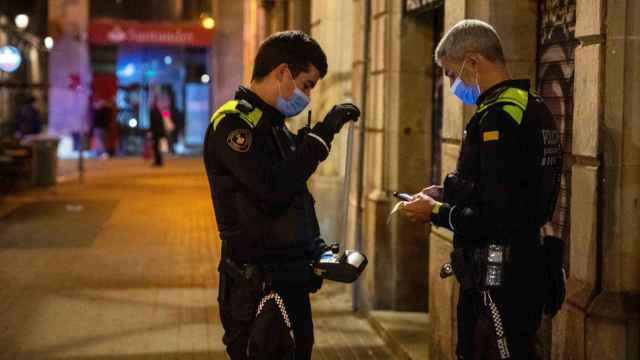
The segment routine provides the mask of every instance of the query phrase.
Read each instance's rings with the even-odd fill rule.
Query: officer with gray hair
[[[443,186],[431,186],[414,195],[404,204],[403,213],[412,221],[430,222],[453,232],[454,251],[441,276],[446,277],[450,268],[460,284],[457,312],[458,324],[457,359],[536,359],[535,336],[540,324],[543,310],[552,316],[561,305],[548,301],[549,287],[545,247],[540,236],[540,229],[551,217],[556,204],[562,167],[562,152],[559,133],[551,114],[541,98],[531,91],[529,80],[511,80],[499,36],[491,25],[478,20],[463,20],[449,30],[436,48],[435,59],[449,79],[452,93],[463,103],[476,106],[475,113],[466,126],[456,170],[446,176]]]

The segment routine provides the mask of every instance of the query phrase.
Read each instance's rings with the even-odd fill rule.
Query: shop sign
[[[10,46],[2,46],[0,49],[0,70],[6,72],[14,72],[21,65],[22,59],[21,55],[19,51],[16,47]]]
[[[89,38],[91,43],[96,44],[134,44],[157,45],[194,46],[210,46],[213,39],[213,30],[206,29],[197,23],[152,23],[101,21],[93,21],[90,27]]]
[[[405,0],[405,12],[410,13],[420,12],[433,9],[443,4],[444,0]]]

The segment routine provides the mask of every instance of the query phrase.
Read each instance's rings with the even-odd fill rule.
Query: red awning
[[[155,23],[127,21],[99,20],[91,22],[89,33],[89,41],[93,44],[134,44],[157,45],[168,45],[194,47],[198,46],[207,47],[211,46],[213,38],[214,30],[209,30],[204,28],[198,23]]]

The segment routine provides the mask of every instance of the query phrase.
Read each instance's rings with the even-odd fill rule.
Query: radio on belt
[[[351,283],[357,280],[366,267],[368,263],[366,256],[358,251],[348,250],[341,252],[338,245],[334,244],[329,250],[324,252],[318,261],[313,264],[313,269],[316,274],[328,280],[346,283]]]

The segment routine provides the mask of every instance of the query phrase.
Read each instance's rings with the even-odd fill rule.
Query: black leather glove
[[[351,121],[357,121],[360,115],[360,110],[354,104],[348,103],[343,104],[335,105],[328,113],[324,118],[323,123],[325,123],[332,129],[334,133],[338,133],[346,122]]]
[[[345,103],[343,104],[335,105],[327,114],[322,122],[318,123],[312,130],[312,132],[319,136],[329,145],[335,136],[348,121],[357,121],[360,116],[360,110],[354,105],[350,103]]]

